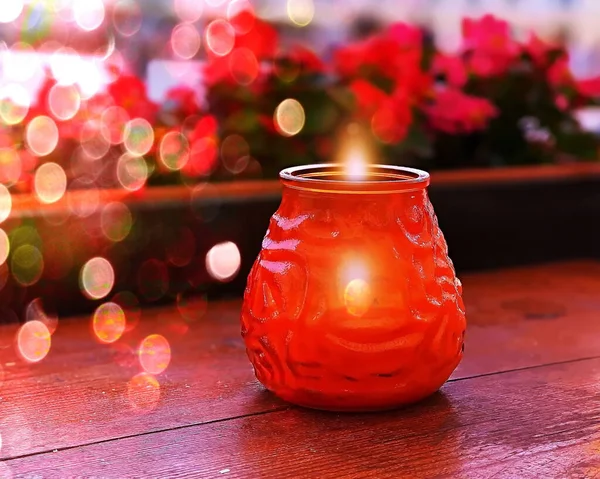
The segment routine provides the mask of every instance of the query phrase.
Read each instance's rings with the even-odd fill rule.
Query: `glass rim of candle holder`
[[[402,166],[371,164],[365,165],[364,173],[361,178],[354,178],[348,175],[345,165],[340,163],[327,163],[290,167],[282,170],[279,175],[284,186],[294,189],[313,192],[351,194],[384,194],[415,191],[425,189],[430,184],[430,174],[422,170]]]

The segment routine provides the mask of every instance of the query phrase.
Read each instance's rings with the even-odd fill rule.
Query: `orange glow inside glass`
[[[392,408],[424,398],[440,388],[462,359],[465,322],[462,289],[447,253],[447,247],[427,194],[429,175],[422,171],[394,166],[366,165],[359,176],[341,165],[330,164],[290,168],[281,172],[283,192],[281,205],[272,218],[259,255],[248,278],[242,314],[242,334],[258,380],[270,390],[287,401],[309,407],[333,410],[371,410]]]

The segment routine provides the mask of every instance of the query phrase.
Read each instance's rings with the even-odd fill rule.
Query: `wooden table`
[[[18,357],[12,344],[17,325],[0,328],[0,455],[0,478],[84,477],[317,478],[585,478],[600,477],[600,263],[575,262],[469,275],[463,278],[469,323],[465,359],[441,391],[426,401],[402,410],[376,414],[334,414],[301,409],[285,404],[267,392],[255,381],[239,335],[239,302],[213,303],[203,317],[191,323],[184,321],[176,308],[145,310],[138,326],[110,346],[94,341],[89,318],[61,320],[47,357],[37,364],[27,364]],[[171,361],[166,371],[155,377],[141,375],[135,350],[145,335],[160,333],[171,343]]]

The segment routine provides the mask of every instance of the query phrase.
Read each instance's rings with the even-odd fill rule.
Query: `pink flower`
[[[469,69],[475,74],[482,77],[496,76],[504,73],[519,54],[519,48],[517,44],[511,37],[508,23],[488,14],[478,20],[466,18],[462,22],[463,38],[463,50],[469,54],[468,61]]]
[[[441,54],[443,53],[438,53],[435,57],[433,62],[432,69],[435,75],[443,75],[447,84],[450,86],[460,88],[466,84],[468,77],[466,68],[463,59],[458,56]]]
[[[394,23],[389,28],[389,35],[402,49],[415,49],[420,50],[422,47],[423,39],[423,35],[420,29],[404,23]]]
[[[456,89],[448,88],[438,92],[433,104],[425,108],[425,112],[427,115],[430,123],[433,128],[449,133],[469,133],[486,128],[490,120],[498,115],[498,110],[488,99],[468,95]]]

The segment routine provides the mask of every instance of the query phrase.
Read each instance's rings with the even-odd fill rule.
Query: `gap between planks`
[[[58,448],[44,450],[26,454],[17,455],[0,460],[0,463],[21,459],[55,453],[96,445],[117,442],[126,439],[153,435],[167,432],[204,426],[252,417],[265,415],[284,411],[298,407],[291,404],[289,405],[279,406],[269,410],[261,411],[233,416],[229,417],[159,429],[138,433],[125,435]],[[515,368],[463,377],[448,380],[447,383],[454,383],[471,380],[484,377],[509,374],[529,370],[542,369],[547,367],[591,361],[600,359],[600,355],[568,360]],[[348,414],[346,413],[331,413],[334,414]]]

